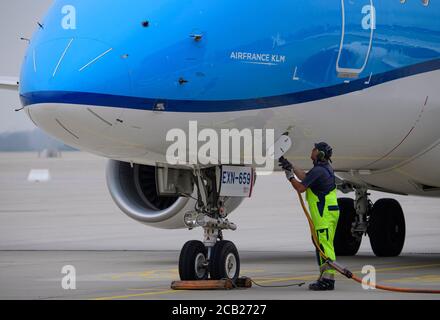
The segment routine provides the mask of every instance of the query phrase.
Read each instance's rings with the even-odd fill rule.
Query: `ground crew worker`
[[[294,167],[295,166],[283,157],[279,161],[281,166],[285,172],[287,178],[295,189],[301,193],[306,192],[306,198],[317,236],[320,246],[328,258],[335,262],[336,258],[333,243],[339,216],[339,209],[337,199],[335,177],[333,169],[330,164],[333,150],[326,142],[316,143],[311,155],[314,166],[310,171],[306,173],[302,169]],[[328,266],[317,251],[317,258],[321,274],[317,281],[309,285],[309,290],[319,291],[334,290],[334,282],[335,270]],[[295,179],[295,175],[299,180]]]

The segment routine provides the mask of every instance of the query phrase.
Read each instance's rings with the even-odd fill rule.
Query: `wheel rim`
[[[237,260],[234,254],[232,253],[231,253],[227,255],[225,262],[225,269],[227,277],[231,279],[234,278],[237,270]]]
[[[204,254],[203,253],[199,253],[196,257],[195,262],[195,272],[198,279],[203,279],[206,274],[206,258]]]

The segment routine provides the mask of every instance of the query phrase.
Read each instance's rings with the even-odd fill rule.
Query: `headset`
[[[315,144],[315,148],[318,150],[317,159],[320,161],[328,160],[331,161],[330,159],[332,155],[333,151],[331,147],[326,143],[324,142],[319,143]]]
[[[321,161],[325,160],[326,155],[324,151],[319,150],[317,157],[319,161]]]

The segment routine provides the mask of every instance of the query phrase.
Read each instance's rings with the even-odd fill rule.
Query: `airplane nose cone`
[[[21,77],[21,94],[25,99],[29,94],[41,92],[79,92],[106,93],[124,92],[126,95],[130,90],[129,72],[124,54],[119,52],[110,44],[95,40],[79,38],[60,38],[45,41],[29,48],[23,65]]]
[[[104,132],[111,130],[116,133],[122,117],[123,111],[117,108],[107,108],[94,103],[94,96],[104,96],[112,94],[126,95],[130,93],[130,81],[126,58],[111,45],[97,40],[74,38],[61,38],[44,41],[29,47],[22,69],[20,88],[20,97],[30,119],[40,128],[69,145],[85,150],[92,150],[96,153],[115,144]]]

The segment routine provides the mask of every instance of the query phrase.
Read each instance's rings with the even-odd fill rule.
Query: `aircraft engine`
[[[184,197],[165,197],[157,195],[156,176],[156,168],[152,166],[128,163],[114,160],[109,160],[106,171],[107,185],[110,193],[117,206],[127,215],[137,221],[156,228],[167,229],[173,229],[186,228],[184,221],[184,214],[194,211],[195,203],[195,199]],[[225,209],[229,213],[236,209],[242,202],[244,198],[229,198],[225,203]]]

